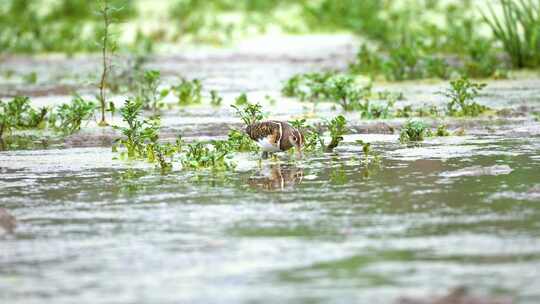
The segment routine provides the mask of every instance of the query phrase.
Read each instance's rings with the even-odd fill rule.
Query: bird
[[[266,121],[256,122],[251,124],[246,127],[245,132],[248,136],[260,146],[262,150],[262,158],[264,159],[268,158],[268,154],[277,152],[286,151],[294,147],[295,147],[299,157],[302,157],[302,148],[304,144],[304,135],[297,129],[288,123],[283,121],[271,120]]]

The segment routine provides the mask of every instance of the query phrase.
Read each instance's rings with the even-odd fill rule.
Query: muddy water
[[[519,303],[537,303],[540,299],[540,157],[540,137],[517,139],[487,134],[482,136],[454,137],[430,140],[415,148],[398,145],[393,135],[354,135],[346,138],[347,143],[336,153],[310,157],[298,162],[290,162],[285,155],[278,161],[258,163],[253,156],[241,155],[239,171],[221,174],[178,172],[163,176],[142,164],[136,166],[115,162],[109,149],[93,148],[28,152],[5,152],[0,155],[2,168],[0,205],[17,216],[19,224],[15,235],[2,237],[0,260],[0,298],[11,303],[39,303],[54,298],[55,303],[89,302],[146,303],[268,302],[347,303],[360,299],[388,303],[400,296],[441,294],[457,286],[466,286],[476,294],[511,297]],[[367,166],[362,162],[361,148],[353,142],[359,138],[372,142],[374,149],[381,157],[381,163]]]
[[[175,171],[163,176],[149,164],[115,160],[109,144],[116,134],[91,122],[81,133],[63,140],[21,142],[0,153],[0,206],[17,218],[15,234],[5,234],[0,225],[0,303],[260,303],[348,303],[357,302],[390,303],[403,296],[432,298],[462,285],[479,297],[512,299],[517,303],[540,303],[540,125],[527,116],[501,118],[485,117],[480,120],[446,120],[451,129],[465,127],[467,136],[432,138],[417,146],[399,145],[396,135],[358,133],[388,133],[388,125],[397,126],[405,120],[378,122],[360,120],[357,112],[346,115],[353,130],[334,154],[311,155],[299,162],[282,155],[279,160],[259,163],[257,155],[239,154],[235,159],[238,165],[234,172],[219,173]],[[225,136],[229,127],[239,127],[238,120],[228,106],[242,90],[263,103],[271,118],[289,119],[306,113],[318,120],[340,113],[329,104],[320,104],[314,114],[309,106],[279,97],[281,82],[292,74],[324,68],[344,68],[354,55],[346,38],[291,40],[285,48],[268,48],[260,40],[235,50],[205,53],[198,50],[179,56],[153,58],[147,65],[162,70],[166,83],[173,84],[180,76],[201,77],[206,89],[217,89],[225,98],[222,108],[213,108],[207,105],[166,111],[162,117],[164,139],[182,134],[188,139]],[[85,94],[96,67],[92,59],[8,58],[2,67],[22,74],[37,70],[39,78],[37,85],[24,85],[16,78],[0,81],[0,93],[4,96],[17,93],[32,95],[36,106],[51,105],[69,101],[69,88],[77,88]],[[536,78],[491,82],[479,101],[494,108],[527,106],[537,110],[540,104],[540,80]],[[377,90],[403,91],[407,99],[398,104],[443,104],[435,93],[445,88],[445,83],[407,83],[376,86]],[[357,139],[369,142],[382,161],[365,164]],[[277,98],[275,105],[264,99],[265,94]],[[119,106],[126,96],[112,96]]]

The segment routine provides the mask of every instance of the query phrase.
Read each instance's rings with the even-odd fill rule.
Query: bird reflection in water
[[[302,182],[303,176],[303,169],[290,164],[271,164],[271,165],[263,167],[259,172],[248,179],[248,183],[251,187],[265,190],[276,191],[282,191],[293,190],[296,186]]]

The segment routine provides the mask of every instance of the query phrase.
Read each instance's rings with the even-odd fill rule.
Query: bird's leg
[[[261,157],[263,159],[268,159],[268,155],[269,156],[267,151],[263,151]]]

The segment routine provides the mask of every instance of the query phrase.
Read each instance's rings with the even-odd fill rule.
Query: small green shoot
[[[143,159],[147,157],[147,152],[146,143],[151,142],[156,142],[158,138],[159,127],[159,120],[155,119],[151,120],[141,120],[140,117],[143,105],[142,105],[141,101],[126,100],[124,106],[120,111],[124,122],[127,123],[127,127],[114,126],[114,128],[120,131],[125,137],[116,141],[127,149],[127,155],[129,159]]]
[[[425,137],[431,136],[431,131],[427,125],[423,122],[419,120],[410,120],[401,128],[399,139],[401,143],[416,142],[423,141]]]
[[[81,96],[77,95],[73,97],[73,98],[70,104],[63,104],[56,108],[54,112],[49,117],[49,125],[59,132],[65,135],[70,135],[80,130],[82,122],[91,118],[94,114],[96,107],[95,103],[89,101],[85,101]]]
[[[238,106],[243,106],[248,104],[249,102],[246,93],[242,93],[242,94],[238,96],[235,100],[235,105]]]
[[[324,150],[327,152],[332,152],[340,143],[343,139],[343,135],[347,134],[348,130],[346,126],[347,122],[344,116],[340,115],[333,118],[331,121],[327,122],[329,131],[330,131],[331,140],[329,144],[325,146]]]
[[[244,123],[247,126],[260,121],[264,118],[262,111],[262,107],[259,103],[253,104],[248,102],[242,106],[234,105],[230,106],[235,109],[236,113],[241,119]]]
[[[145,109],[150,109],[155,113],[164,106],[162,100],[168,95],[169,91],[168,89],[164,89],[160,91],[159,88],[161,81],[161,75],[159,71],[155,70],[148,70],[143,72],[142,78],[138,87],[138,94],[137,98],[141,100]]]
[[[221,106],[223,99],[215,90],[211,90],[210,93],[211,101],[210,99],[210,104],[215,107]]]
[[[14,129],[22,129],[41,128],[45,127],[45,118],[48,112],[48,108],[42,108],[38,110],[32,108],[29,97],[18,96],[13,98],[10,102],[4,102],[0,100],[0,137],[5,133],[11,132]]]
[[[467,77],[464,76],[459,79],[450,82],[450,88],[443,92],[438,93],[450,99],[447,105],[447,109],[448,115],[456,117],[461,116],[477,117],[489,109],[488,108],[475,102],[474,99],[479,96],[481,90],[485,88],[486,84],[476,83],[471,82]]]
[[[214,141],[209,145],[199,142],[197,142],[187,145],[187,150],[181,160],[182,167],[186,169],[193,169],[200,170],[198,169],[226,170],[234,169],[235,165],[231,160],[232,157],[228,148],[228,144],[223,141]]]
[[[173,92],[178,98],[178,104],[182,106],[190,105],[195,104],[200,104],[202,100],[201,94],[202,88],[202,84],[198,79],[194,79],[190,81],[185,79],[182,79],[180,84],[171,88]]]
[[[442,137],[450,136],[450,132],[447,129],[447,125],[443,124],[439,124],[435,132],[435,136]]]

